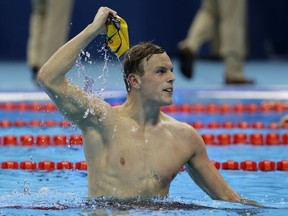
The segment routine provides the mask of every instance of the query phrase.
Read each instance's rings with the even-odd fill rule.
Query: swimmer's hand
[[[263,205],[258,203],[258,202],[252,200],[244,199],[243,198],[239,200],[239,203],[246,205],[249,205],[257,207],[266,208],[267,208],[267,207]]]
[[[100,7],[98,10],[97,14],[96,14],[92,23],[94,29],[99,31],[99,34],[106,34],[107,30],[106,25],[108,18],[112,16],[112,17],[116,17],[117,16],[117,12],[107,7]]]
[[[117,30],[120,30],[120,21],[117,17],[112,15],[113,14],[109,14],[108,19],[107,17],[107,22],[105,23],[113,23],[113,24]]]

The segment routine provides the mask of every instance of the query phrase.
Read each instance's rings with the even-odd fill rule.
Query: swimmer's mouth
[[[173,88],[167,88],[162,91],[164,91],[169,93],[173,93]]]

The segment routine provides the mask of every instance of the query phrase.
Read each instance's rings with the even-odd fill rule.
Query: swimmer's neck
[[[157,124],[160,120],[161,114],[162,116],[160,109],[160,105],[150,102],[146,102],[142,100],[136,100],[138,99],[128,97],[127,99],[120,108],[121,112],[125,113],[127,115],[132,119],[138,123],[140,125],[152,124],[153,125]]]

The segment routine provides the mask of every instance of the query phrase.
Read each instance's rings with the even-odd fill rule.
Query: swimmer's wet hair
[[[123,62],[124,75],[124,79],[126,86],[126,87],[129,92],[129,84],[126,79],[130,73],[134,73],[140,75],[140,76],[144,75],[143,65],[141,63],[144,58],[147,62],[153,54],[161,54],[165,52],[166,52],[163,48],[151,42],[142,42],[130,48],[126,53]]]

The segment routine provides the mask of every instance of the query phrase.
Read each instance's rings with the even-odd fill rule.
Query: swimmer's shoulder
[[[180,121],[162,112],[161,115],[163,116],[161,117],[162,121],[166,123],[172,127],[178,130],[184,130],[185,132],[192,133],[190,132],[194,133],[195,131],[195,130],[192,126],[185,122]]]

